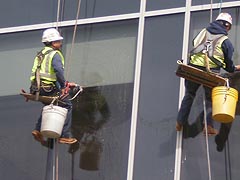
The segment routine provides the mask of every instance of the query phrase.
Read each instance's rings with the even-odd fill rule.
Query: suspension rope
[[[56,27],[57,31],[58,30],[58,26],[60,13],[60,8],[61,0],[58,0],[57,14]]]
[[[210,22],[212,22],[212,19],[213,9],[212,5],[213,7],[213,0],[211,0],[210,11]]]
[[[52,139],[54,140],[52,141],[54,150],[52,159],[53,163],[53,180],[58,180],[58,154],[57,141],[56,139]],[[60,8],[61,0],[58,0],[57,11],[56,27],[57,31],[58,30],[59,22],[60,12]],[[54,98],[51,104],[57,99],[55,98]]]
[[[222,5],[222,0],[220,0],[219,3],[220,4],[219,11],[219,15],[221,13]]]
[[[208,134],[207,121],[207,117],[206,102],[205,93],[202,94],[204,94],[203,97],[203,101],[204,117],[204,122],[205,134],[206,144],[207,152],[207,156],[208,172],[209,180],[213,179],[211,177],[211,167],[210,160],[209,149]]]
[[[231,164],[230,151],[229,141],[227,140],[225,143],[224,155],[225,157],[225,170],[226,180],[232,180]]]
[[[77,13],[75,21],[74,31],[73,33],[72,42],[70,50],[70,52],[67,59],[68,61],[68,63],[66,73],[66,77],[68,80],[69,76],[69,72],[71,61],[73,49],[75,41],[76,32],[77,28],[77,22],[79,17],[81,2],[81,0],[78,0],[78,6]]]
[[[207,94],[203,93],[203,101],[204,117],[204,121],[205,137],[206,143],[207,157],[208,173],[209,180],[213,179],[212,178],[211,173],[211,167],[210,158],[209,147],[208,134],[207,121],[207,117],[206,102],[206,95]],[[212,22],[213,16],[213,0],[210,0],[210,23]]]
[[[54,139],[53,141],[53,145],[55,149],[55,153],[54,151],[55,155],[55,179],[53,180],[59,180],[59,168],[58,164],[59,166],[58,155],[58,151],[59,153],[58,148],[58,139]]]
[[[61,21],[62,21],[64,16],[64,12],[65,0],[62,0],[61,14],[60,22]]]

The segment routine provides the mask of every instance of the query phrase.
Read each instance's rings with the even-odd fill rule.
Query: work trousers
[[[67,115],[63,128],[62,132],[61,137],[67,137],[65,138],[71,137],[71,133],[72,115],[72,105],[71,101],[67,98],[66,98],[62,100],[64,104],[59,104],[59,106],[67,109],[68,111]],[[40,87],[40,91],[39,95],[46,96],[55,96],[60,93],[58,89],[55,87],[51,88],[48,89],[48,90],[41,88]],[[36,130],[40,131],[41,127],[42,117],[42,111],[41,113],[36,124],[35,129]],[[46,105],[45,103],[44,105]]]
[[[182,125],[186,124],[188,122],[188,118],[191,110],[192,105],[196,96],[196,93],[199,88],[201,85],[197,83],[187,80],[185,80],[185,95],[182,101],[180,109],[178,113],[177,119],[178,123],[179,123]],[[207,125],[213,126],[212,111],[212,106],[211,93],[213,91],[209,88],[205,86],[203,86],[205,94],[205,100],[207,119]]]

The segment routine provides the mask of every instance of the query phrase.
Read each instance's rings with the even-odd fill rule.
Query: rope
[[[213,0],[211,0],[210,15],[210,22],[212,22],[212,18],[213,10],[212,4],[213,6]]]
[[[60,20],[62,21],[64,16],[64,12],[65,0],[62,0],[61,14],[61,16]]]
[[[205,98],[206,100],[205,96],[205,92],[203,96],[203,102],[204,114],[204,118],[205,134],[206,144],[207,152],[207,156],[208,172],[209,180],[211,180],[211,172],[210,159],[209,150],[208,135],[207,122],[207,118],[206,105]]]
[[[58,0],[58,4],[57,13],[56,28],[58,31],[58,26],[60,13],[60,6],[61,2],[60,1],[62,0]]]
[[[205,95],[206,97],[205,92],[203,96],[203,100],[204,116],[204,120],[205,136],[206,142],[207,154],[207,158],[208,170],[208,174],[209,180],[211,180],[212,179],[211,174],[211,170],[210,157],[209,148],[208,135],[207,120],[207,116],[206,103],[206,99]],[[210,11],[210,22],[212,22],[213,6],[212,8],[213,2],[213,0],[211,0]],[[209,64],[207,60],[206,64],[207,62],[207,70],[211,70],[209,68]],[[207,58],[206,53],[205,55],[205,61]]]
[[[75,39],[77,27],[77,23],[80,11],[81,1],[82,0],[78,0],[78,6],[76,18],[75,23],[73,35],[72,40],[72,42],[69,55],[67,59],[68,59],[68,64],[66,72],[66,77],[68,80],[69,74],[70,65],[72,54],[73,49],[74,45]]]
[[[210,68],[209,63],[207,52],[205,52],[205,64],[206,70],[207,72],[211,72]]]
[[[59,175],[58,171],[59,173],[59,169],[58,164],[59,166],[58,157],[58,151],[59,153],[58,148],[58,139],[54,139],[53,141],[55,141],[53,143],[55,147],[54,146],[55,150],[55,179],[53,180],[59,180],[59,176],[57,175]]]
[[[219,15],[221,13],[222,5],[222,0],[220,0],[219,3],[220,4],[219,11]]]
[[[48,151],[52,151],[52,180],[57,180],[56,177],[57,174],[56,169],[56,164],[57,166],[56,161],[56,153],[55,144],[55,140],[54,139],[50,139],[49,137],[50,144],[51,142],[52,150],[48,147]]]
[[[225,174],[226,180],[232,180],[231,164],[230,155],[229,142],[228,140],[224,143],[226,143],[225,150],[224,148],[225,163]]]

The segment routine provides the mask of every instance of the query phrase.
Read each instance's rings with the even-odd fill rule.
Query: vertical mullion
[[[133,101],[132,109],[131,124],[130,134],[129,149],[128,163],[127,180],[132,180],[133,178],[134,160],[135,152],[136,134],[137,122],[138,106],[139,98],[140,78],[141,73],[142,53],[143,42],[144,32],[145,15],[146,5],[146,0],[141,0],[140,5],[140,12],[139,17],[138,32],[137,47],[136,58],[135,71],[134,82]]]

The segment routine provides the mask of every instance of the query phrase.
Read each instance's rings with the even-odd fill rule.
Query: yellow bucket
[[[238,92],[237,90],[233,88],[229,88],[225,86],[219,86],[212,89],[212,117],[213,119],[222,123],[228,123],[233,121],[235,117],[236,106],[238,99]]]

